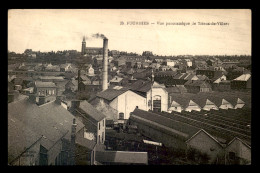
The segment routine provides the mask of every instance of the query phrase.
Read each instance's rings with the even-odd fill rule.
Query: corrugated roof
[[[172,134],[177,135],[178,135],[182,133],[186,134],[185,137],[182,135],[181,135],[182,139],[183,137],[187,139],[186,140],[196,133],[199,129],[193,126],[183,123],[182,122],[173,120],[161,115],[155,113],[149,112],[143,110],[137,109],[136,109],[131,113],[134,115],[139,117],[159,124],[169,128],[177,132],[171,132]],[[133,118],[130,114],[130,119]],[[149,125],[153,126],[155,125],[151,124]],[[157,127],[155,128],[159,128],[161,127]]]
[[[89,103],[86,101],[82,101],[81,103],[80,101],[80,105],[79,108],[85,112],[85,113],[96,121],[98,122],[102,120],[106,117],[103,113],[99,111],[95,108]]]

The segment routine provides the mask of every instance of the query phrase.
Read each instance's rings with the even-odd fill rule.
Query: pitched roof
[[[62,80],[65,79],[61,76],[40,76],[39,79],[44,80]]]
[[[188,81],[183,85],[188,86],[192,86],[207,87],[211,87],[209,83],[205,81],[197,80],[190,80]]]
[[[55,83],[51,82],[45,82],[37,81],[36,80],[35,85],[37,88],[40,87],[56,87]]]
[[[23,81],[23,78],[14,78],[14,80],[13,78],[11,82],[15,85],[22,85]]]
[[[116,76],[114,78],[109,81],[111,82],[120,82],[123,78]]]
[[[131,90],[135,91],[144,92],[146,93],[147,92],[151,89],[151,81],[139,80],[137,80],[137,81],[133,83],[133,84],[129,86]]]
[[[64,136],[65,138],[70,140],[71,126],[75,117],[63,107],[55,102],[50,102],[43,105],[39,106],[30,102],[27,96],[22,99],[18,101],[9,103],[8,106],[8,153],[13,158],[17,157],[26,148],[30,146],[40,138],[41,138],[41,144],[47,149],[54,145],[60,138]],[[77,123],[76,132],[77,132],[85,126],[82,123],[76,119],[76,125]]]
[[[85,112],[88,116],[89,117],[93,119],[97,122],[101,121],[102,120],[106,117],[103,113],[99,111],[91,105],[91,104],[84,100],[85,101],[80,102],[79,108]]]
[[[143,119],[146,119],[142,121],[147,123],[151,126],[153,126],[167,132],[172,134],[177,135],[187,140],[199,130],[198,128],[184,123],[179,121],[167,118],[166,117],[152,112],[148,112],[143,110],[137,109],[135,109],[130,116],[130,119],[133,118],[135,117],[133,116],[137,116]],[[145,121],[145,120],[148,120],[149,121]]]
[[[203,129],[200,130],[185,142],[187,143],[198,135],[198,134],[203,132],[204,133],[212,139],[223,148],[223,146],[218,140]]]
[[[242,74],[242,75],[238,77],[235,79],[233,80],[238,81],[248,81],[250,79],[251,75],[252,74]]]
[[[110,88],[97,94],[97,97],[103,98],[110,101],[114,99],[120,95],[126,92],[127,90],[128,92],[128,88],[124,87],[120,89],[112,89]]]
[[[243,140],[237,137],[233,137],[235,138],[229,142],[228,145],[228,146],[232,144],[235,140],[239,140],[241,142],[246,146],[251,149],[251,144],[249,144]]]

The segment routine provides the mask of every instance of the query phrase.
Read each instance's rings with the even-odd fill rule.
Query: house
[[[208,155],[210,159],[209,162],[211,162],[215,161],[218,156],[224,153],[224,146],[214,137],[204,130],[202,129],[200,130],[186,141],[187,147],[187,148],[191,148],[196,149],[199,151]]]
[[[105,130],[106,124],[105,126],[106,117],[104,114],[96,109],[90,104],[86,101],[85,100],[83,101],[72,101],[70,109],[70,112],[83,122],[83,123],[85,126],[85,130],[84,137],[90,140],[92,140],[96,142],[98,144],[104,144],[105,138]]]
[[[70,63],[65,63],[67,64],[61,64],[60,67],[60,71],[62,72],[66,72],[70,70],[72,68]]]
[[[36,81],[34,84],[34,90],[33,94],[36,98],[36,102],[40,105],[50,101],[53,101],[56,97],[58,92],[57,87],[54,82],[46,82]]]
[[[76,136],[83,138],[84,137],[77,134],[84,128],[84,125],[62,106],[58,100],[47,103],[40,106],[36,105],[34,99],[27,96],[25,96],[21,99],[8,104],[8,165],[20,165],[24,166],[37,165],[74,165],[73,161],[75,146],[74,144]]]
[[[187,91],[191,93],[206,92],[211,92],[212,90],[210,84],[208,82],[199,80],[191,80],[187,81],[184,85],[186,89],[187,87]]]
[[[204,75],[208,77],[210,79],[214,78],[216,76],[225,73],[223,71],[215,70],[213,69],[201,68],[196,70],[196,75]]]
[[[73,78],[67,82],[65,86],[65,90],[72,90],[70,91],[74,92],[78,90],[78,82],[79,81],[75,80],[75,78]]]
[[[94,67],[93,69],[92,65],[89,65],[87,68],[87,75],[90,76],[94,76],[95,75],[94,72]]]
[[[251,74],[242,74],[242,75],[238,77],[231,81],[231,89],[239,90],[242,89],[251,89]]]
[[[251,146],[244,141],[237,137],[236,137],[231,141],[230,141],[226,148],[226,153],[228,160],[230,164],[246,164],[251,163]]]
[[[219,85],[213,85],[213,89],[215,90],[222,91],[230,91],[231,89],[231,81],[227,80],[222,80],[224,81],[221,81],[217,84]]]
[[[172,83],[175,85],[183,85],[189,80],[196,80],[200,79],[194,74],[188,73],[178,73],[180,74],[176,74],[172,79]]]
[[[168,107],[168,93],[165,86],[156,82],[147,81],[143,80],[138,80],[129,86],[132,91],[144,97],[145,97],[147,106],[145,110],[155,110],[160,112],[161,111],[167,111]]]
[[[37,96],[44,96],[53,95],[57,95],[57,85],[56,87],[55,83],[51,82],[46,82],[36,81],[35,84],[35,92]]]
[[[109,105],[118,112],[117,115],[118,117],[116,118],[122,120],[129,119],[130,114],[136,107],[137,106],[141,109],[147,110],[147,105],[145,97],[142,96],[124,87],[117,86],[112,89],[108,89],[97,94],[97,96],[100,100],[100,101],[105,103]]]

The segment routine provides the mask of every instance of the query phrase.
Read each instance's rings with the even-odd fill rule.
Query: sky
[[[86,36],[86,47],[102,47],[103,41],[91,36],[97,33],[104,34],[108,39],[108,49],[115,50],[133,52],[140,54],[144,51],[151,51],[157,55],[165,55],[169,56],[174,55],[251,55],[251,11],[247,9],[219,9],[221,10],[213,9],[208,10],[204,9],[194,10],[184,9],[13,9],[8,11],[8,50],[18,53],[23,53],[25,49],[31,49],[34,51],[46,52],[51,51],[74,50],[81,51],[81,47],[83,36]],[[189,23],[196,23],[196,25],[166,25],[166,23],[181,23],[179,22]],[[140,22],[148,22],[148,25],[130,25],[131,21]],[[199,25],[199,22],[210,23],[214,22],[216,25]],[[229,25],[217,25],[217,22],[227,23]],[[124,21],[124,25],[119,24]],[[157,24],[158,21],[162,25]]]

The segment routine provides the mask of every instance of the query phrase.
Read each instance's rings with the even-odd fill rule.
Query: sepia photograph
[[[250,9],[8,9],[8,16],[8,132],[8,166],[39,166],[106,165],[251,165],[251,91],[252,13]]]

